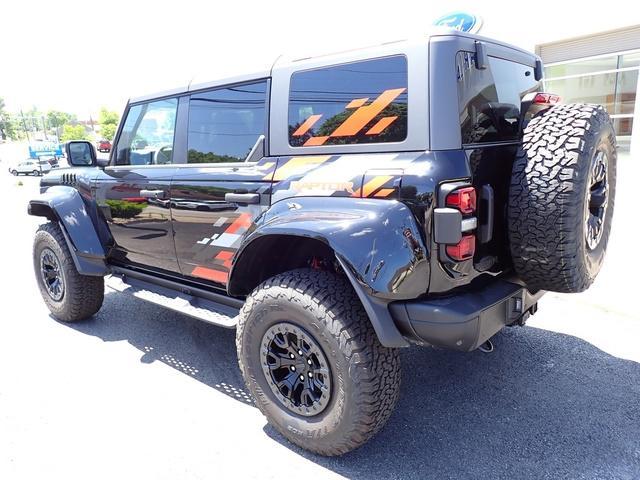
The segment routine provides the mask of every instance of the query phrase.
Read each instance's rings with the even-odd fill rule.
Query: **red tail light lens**
[[[445,202],[446,206],[456,208],[464,214],[468,214],[473,213],[476,209],[476,190],[472,187],[465,187],[456,190],[448,194]]]
[[[447,255],[453,259],[459,261],[466,260],[473,257],[475,252],[475,237],[472,233],[471,235],[464,235],[458,244],[452,245],[447,245],[446,248]]]
[[[552,105],[560,102],[561,98],[559,95],[548,93],[542,93],[542,92],[535,95],[533,102],[535,104]]]

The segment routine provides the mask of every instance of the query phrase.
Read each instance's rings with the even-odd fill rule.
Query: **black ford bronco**
[[[616,179],[615,135],[607,112],[599,105],[561,104],[555,95],[542,92],[543,63],[533,54],[489,39],[453,31],[439,31],[416,41],[399,42],[324,57],[277,61],[261,72],[206,83],[195,81],[175,91],[129,100],[108,161],[98,160],[92,143],[77,141],[65,145],[69,167],[43,176],[40,196],[29,203],[29,214],[47,218],[34,237],[34,268],[42,295],[55,318],[70,322],[86,319],[101,309],[105,285],[205,321],[236,329],[239,367],[258,407],[282,435],[304,448],[325,455],[340,455],[362,445],[386,423],[398,399],[400,376],[398,348],[417,344],[465,351],[491,347],[490,338],[506,326],[523,325],[545,291],[578,292],[590,287],[602,264],[611,227]]]

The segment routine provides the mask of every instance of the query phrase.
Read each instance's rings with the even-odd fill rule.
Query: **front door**
[[[231,258],[239,246],[242,236],[255,220],[269,205],[270,187],[276,161],[265,158],[256,162],[244,161],[260,136],[266,134],[266,103],[268,92],[268,80],[246,84],[236,85],[192,94],[189,101],[188,142],[187,163],[176,170],[171,186],[171,203],[176,251],[180,268],[184,275],[208,281],[223,289],[227,283]],[[240,203],[224,196],[229,193],[239,194]]]
[[[170,182],[175,170],[173,156],[178,100],[174,98],[133,105],[129,109],[113,153],[110,165],[96,179],[96,197],[99,208],[106,220],[115,243],[111,258],[117,262],[179,272],[174,248],[169,196]]]

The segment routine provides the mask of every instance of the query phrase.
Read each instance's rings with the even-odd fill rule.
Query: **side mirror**
[[[97,165],[97,156],[93,144],[87,141],[70,141],[65,144],[65,152],[68,163],[73,166],[93,166]]]

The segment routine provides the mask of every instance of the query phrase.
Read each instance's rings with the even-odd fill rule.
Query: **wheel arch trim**
[[[44,217],[59,224],[73,258],[74,264],[81,275],[102,276],[109,272],[105,262],[106,254],[87,209],[86,203],[75,188],[66,186],[52,186],[37,198],[31,200],[28,205],[28,213],[33,216]]]

